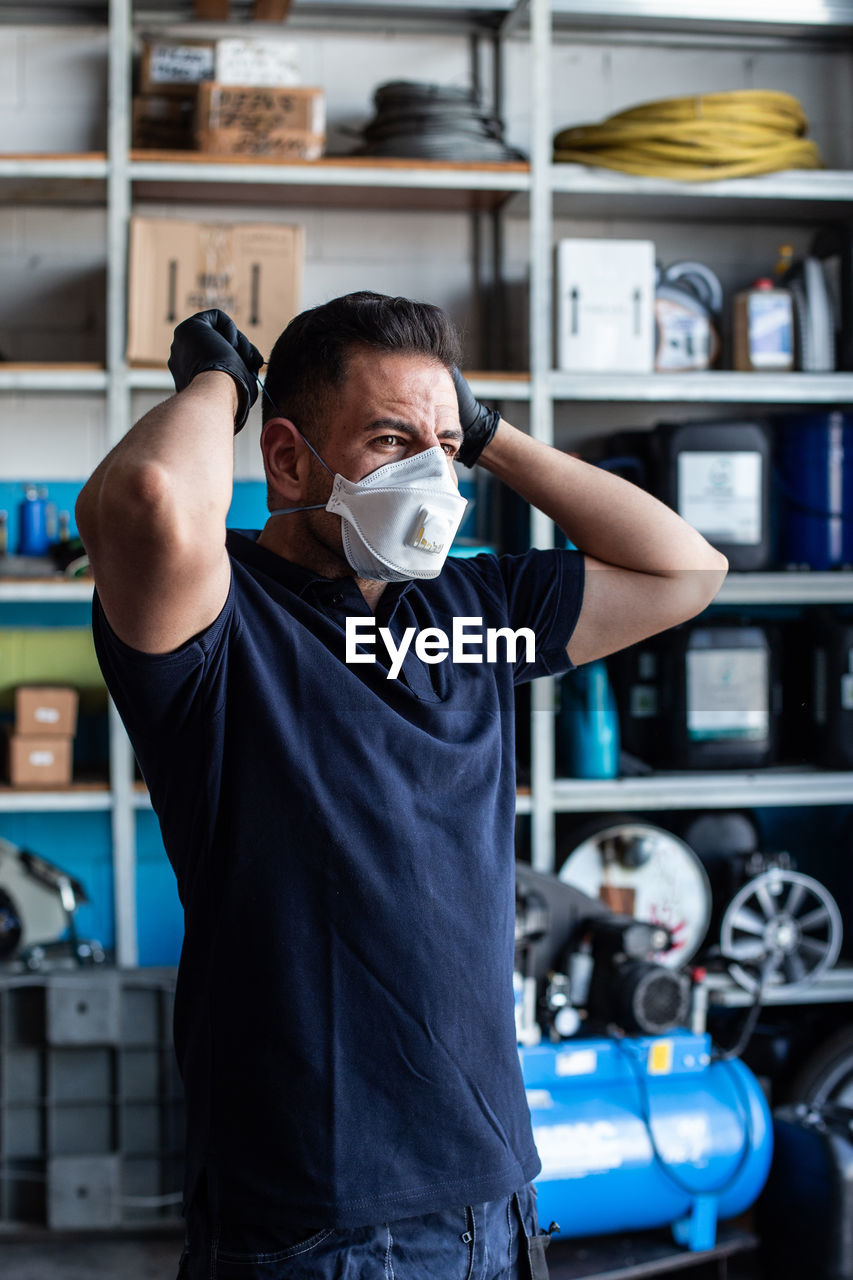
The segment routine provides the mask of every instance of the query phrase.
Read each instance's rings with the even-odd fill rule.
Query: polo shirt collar
[[[228,530],[226,538],[227,550],[237,561],[261,571],[301,598],[313,595],[324,600],[337,593],[347,593],[350,586],[356,592],[359,601],[363,601],[363,597],[351,578],[329,579],[287,559],[263,546],[258,544],[259,530]],[[389,582],[381,596],[382,613],[394,608],[398,600],[414,585],[410,579],[402,582]]]

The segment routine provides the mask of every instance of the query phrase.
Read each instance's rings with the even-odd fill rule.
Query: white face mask
[[[461,498],[450,475],[446,454],[437,446],[410,457],[383,465],[356,483],[336,474],[326,510],[341,516],[345,558],[359,577],[384,581],[399,581],[434,578],[440,573],[468,503]],[[316,508],[300,507],[270,511],[271,516]],[[332,473],[307,440],[318,459]]]

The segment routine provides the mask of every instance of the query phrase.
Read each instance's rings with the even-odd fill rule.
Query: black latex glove
[[[454,367],[451,371],[457,396],[460,421],[463,433],[463,442],[455,458],[469,468],[474,466],[483,450],[494,437],[501,415],[497,410],[487,408],[476,399],[458,368]]]
[[[238,394],[238,408],[235,420],[235,434],[244,426],[250,410],[258,395],[257,372],[265,361],[257,349],[238,329],[226,313],[217,309],[210,309],[196,314],[180,323],[175,329],[168,366],[174,380],[177,392],[183,390],[197,374],[210,370],[220,370],[232,376],[237,384]]]

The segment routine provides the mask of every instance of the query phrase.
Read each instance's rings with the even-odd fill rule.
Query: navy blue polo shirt
[[[204,1172],[213,1209],[230,1223],[354,1227],[499,1198],[534,1177],[539,1169],[516,1051],[513,996],[515,751],[513,683],[570,669],[566,648],[580,609],[584,576],[579,552],[534,550],[520,557],[450,559],[436,580],[388,584],[374,619],[399,642],[406,629],[439,628],[451,638],[454,618],[482,618],[482,628],[531,628],[536,637],[533,661],[522,643],[513,664],[499,641],[497,662],[420,661],[412,643],[398,678],[389,680],[386,648],[377,638],[375,663],[346,662],[346,617],[373,617],[354,581],[322,579],[255,544],[256,534],[228,534],[232,579],[226,605],[210,628],[169,655],[147,655],[126,646],[111,632],[96,596],[93,624],[99,661],[137,754],[178,882],[186,919],[175,1015],[175,1038],[188,1104],[187,1201]]]

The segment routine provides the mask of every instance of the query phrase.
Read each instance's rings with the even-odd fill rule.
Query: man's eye
[[[458,444],[455,442],[443,442],[441,447],[448,456],[453,457],[458,450]]]

